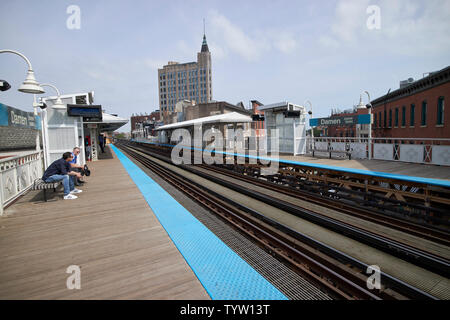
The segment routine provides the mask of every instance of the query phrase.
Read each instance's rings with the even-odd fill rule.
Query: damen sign
[[[34,115],[35,114],[31,112],[27,112],[14,108],[10,107],[0,103],[0,126],[10,126],[26,128],[35,129],[40,130],[40,124],[39,117]]]
[[[368,114],[364,114],[362,115],[357,115],[344,117],[340,117],[320,118],[310,119],[310,125],[311,127],[320,126],[343,126],[347,125],[366,124],[370,124],[370,115]]]

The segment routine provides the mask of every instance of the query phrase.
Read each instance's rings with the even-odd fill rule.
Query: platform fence
[[[345,151],[349,152],[352,159],[369,159],[369,147],[371,151],[371,159],[416,163],[440,165],[450,166],[450,139],[422,138],[370,138],[370,144],[368,138],[329,137],[318,137],[313,139],[308,136],[307,143],[306,155],[312,155],[314,149],[315,156],[328,156],[331,151],[342,151],[333,156],[342,157],[346,157]]]
[[[34,182],[35,179],[40,178],[43,174],[43,153],[40,151],[31,151],[28,153],[17,156],[8,157],[0,160],[0,215],[3,215],[3,209],[20,196],[29,190]]]

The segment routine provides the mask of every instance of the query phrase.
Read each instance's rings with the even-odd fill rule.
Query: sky
[[[450,65],[450,0],[324,0],[320,1],[282,0],[242,0],[238,1],[174,0],[169,1],[135,0],[131,1],[105,0],[78,1],[52,0],[28,1],[0,1],[0,49],[12,49],[23,53],[31,62],[38,82],[54,84],[64,94],[95,91],[95,104],[101,104],[106,112],[128,118],[134,113],[149,113],[158,109],[158,81],[157,70],[169,61],[188,62],[195,61],[202,44],[204,18],[207,40],[212,58],[212,80],[213,100],[235,103],[242,101],[247,107],[250,100],[256,99],[264,104],[286,101],[302,105],[308,100],[312,103],[314,117],[327,117],[334,108],[344,110],[358,104],[361,92],[368,90],[372,100],[398,88],[400,81],[411,77],[417,80],[425,73],[442,69]],[[0,78],[8,81],[12,87],[9,91],[0,92],[0,102],[26,111],[32,111],[32,95],[18,92],[18,88],[25,78],[27,65],[20,57],[10,54],[0,54]],[[74,5],[79,8],[79,16],[69,9]],[[129,124],[118,131],[129,131]],[[48,95],[55,95],[48,87]]]

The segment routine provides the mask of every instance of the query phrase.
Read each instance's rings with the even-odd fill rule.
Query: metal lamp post
[[[18,52],[14,50],[4,49],[5,50],[0,50],[0,54],[3,53],[10,53],[15,54],[21,57],[26,61],[28,65],[28,69],[27,76],[25,80],[19,88],[18,91],[25,93],[38,94],[46,93],[45,92],[36,80],[34,76],[34,72],[31,64],[28,58],[19,52]]]
[[[370,161],[372,158],[372,119],[371,112],[372,107],[371,102],[370,95],[368,91],[364,91],[364,93],[366,93],[368,97],[368,103],[366,106],[368,109],[369,117],[370,119],[369,124],[368,143],[368,157]]]
[[[311,120],[312,118],[312,113],[313,115],[312,107],[312,103],[308,100],[307,99],[304,103],[304,104],[306,108],[306,104],[309,103],[310,107],[310,111],[308,111],[308,115],[309,113]],[[311,133],[312,145],[312,149],[313,151],[315,146],[314,135],[314,129],[311,125]]]
[[[44,161],[46,168],[49,164],[49,148],[48,143],[47,122],[47,112],[44,107],[43,115],[42,120],[43,144],[44,148]],[[57,95],[57,98],[55,102],[51,107],[51,108],[56,109],[66,109],[66,107],[63,103],[60,97],[61,96],[60,92],[57,87],[51,84],[45,83],[46,84],[41,84],[42,87],[49,87],[55,90]],[[41,105],[36,102],[36,95],[35,97],[34,106],[39,106]]]
[[[34,72],[31,63],[27,57],[21,53],[17,51],[8,49],[3,49],[5,50],[0,50],[0,54],[3,53],[9,53],[14,54],[19,56],[25,60],[28,66],[27,76],[25,80],[19,88],[18,91],[25,93],[36,94],[40,94],[45,93],[44,89],[39,85],[34,76]],[[39,132],[36,132],[36,150],[40,152],[40,145]],[[37,117],[37,109],[33,103],[34,111],[34,116]]]

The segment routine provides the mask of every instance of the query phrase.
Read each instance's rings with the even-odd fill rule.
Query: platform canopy
[[[243,123],[252,122],[252,118],[249,116],[241,114],[237,112],[232,112],[230,113],[220,114],[186,121],[174,123],[162,126],[155,130],[170,130],[178,128],[193,126],[198,125],[218,123]]]
[[[102,122],[100,123],[100,127],[101,131],[114,131],[118,129],[124,125],[128,122],[128,119],[126,119],[110,114],[106,113],[102,113]]]

